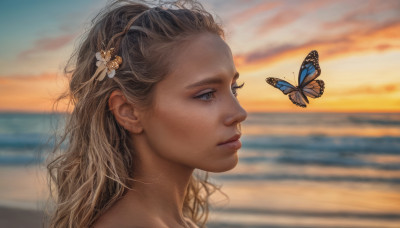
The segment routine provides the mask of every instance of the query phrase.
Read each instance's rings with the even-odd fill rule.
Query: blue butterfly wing
[[[291,92],[297,90],[297,88],[288,82],[284,80],[278,78],[268,77],[267,79],[266,77],[266,82],[269,84],[282,91],[285,95],[290,93]]]
[[[302,64],[300,68],[299,74],[298,81],[299,88],[302,88],[315,79],[321,74],[321,71],[318,60],[319,56],[317,51],[313,50],[307,55]]]
[[[278,78],[268,77],[270,78],[266,78],[266,82],[271,85],[280,90],[286,95],[289,94],[289,99],[296,105],[302,107],[306,107],[306,101],[308,104],[308,101],[304,94],[296,87],[284,80]]]

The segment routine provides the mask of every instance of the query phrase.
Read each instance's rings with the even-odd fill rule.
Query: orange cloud
[[[56,37],[44,37],[36,41],[35,42],[34,47],[31,48],[22,52],[17,56],[22,59],[28,58],[33,55],[37,53],[48,51],[52,51],[57,50],[63,47],[73,40],[75,36],[74,34],[65,34],[67,35],[63,35]]]
[[[400,85],[396,84],[383,84],[385,85],[374,86],[364,85],[366,86],[361,86],[343,91],[331,92],[330,91],[330,95],[340,96],[355,95],[374,95],[387,94],[391,93],[398,92],[400,91]]]
[[[341,19],[330,22],[325,23],[323,26],[324,29],[328,29],[343,28],[343,26],[353,26],[370,27],[371,25],[375,25],[378,21],[371,19],[374,17],[370,17],[380,13],[396,9],[400,10],[400,1],[370,1],[363,5],[365,7],[356,8],[352,11],[348,12],[347,14],[343,15]]]
[[[51,111],[55,99],[64,91],[67,82],[61,77],[56,74],[44,74],[36,76],[27,76],[29,75],[21,76],[4,76],[0,77],[0,111],[37,111],[35,112]]]
[[[266,20],[259,28],[257,33],[260,34],[264,34],[276,28],[279,28],[297,20],[299,18],[303,16],[305,14],[297,10],[289,9],[284,12],[283,12],[277,14],[273,17]]]
[[[278,6],[282,5],[282,2],[278,1],[274,1],[270,2],[264,2],[256,5],[256,6],[243,11],[238,14],[234,15],[232,19],[230,21],[234,23],[246,21],[261,13],[265,13],[265,12],[273,9],[278,7]]]
[[[319,0],[321,1],[296,2],[274,1],[262,2],[235,15],[228,20],[235,23],[240,22],[245,22],[253,18],[258,15],[263,14],[269,11],[280,8],[282,9],[273,18],[267,19],[264,23],[264,28],[260,29],[260,33],[268,29],[271,29],[271,26],[275,28],[281,25],[285,25],[300,17],[309,12],[330,4],[334,3],[338,3],[338,0]],[[244,1],[243,4],[247,4]]]
[[[235,63],[240,71],[253,71],[264,68],[274,63],[282,61],[286,59],[295,58],[299,56],[303,56],[311,50],[317,49],[324,60],[332,59],[354,54],[370,52],[394,50],[400,50],[400,21],[396,22],[388,23],[366,31],[363,29],[355,29],[343,35],[343,34],[328,39],[311,41],[302,45],[288,45],[271,48],[235,56]]]
[[[294,22],[307,14],[318,9],[330,4],[336,3],[339,1],[329,0],[321,0],[319,1],[310,1],[306,2],[302,1],[297,4],[293,4],[295,2],[287,3],[285,8],[277,13],[273,17],[269,18],[262,22],[257,32],[260,35],[265,35],[265,33],[269,32],[274,29],[279,28],[286,26],[291,23]]]

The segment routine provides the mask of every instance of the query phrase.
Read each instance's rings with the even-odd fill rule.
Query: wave
[[[348,121],[354,124],[361,125],[365,125],[365,124],[369,125],[382,126],[400,126],[400,115],[398,114],[371,114],[369,115],[354,115],[348,116]]]
[[[0,165],[27,165],[38,164],[42,163],[45,159],[44,153],[37,152],[31,151],[25,151],[22,153],[16,154],[15,152],[9,153],[3,151],[0,155]]]
[[[22,133],[18,134],[0,134],[0,149],[4,149],[23,150],[32,149],[30,150],[46,148],[53,146],[53,144],[48,140],[50,139],[48,135],[43,134],[31,133],[20,134]]]
[[[207,223],[207,227],[212,228],[227,228],[225,227],[234,228],[338,228],[338,226],[336,225],[325,225],[321,226],[320,224],[314,225],[300,225],[302,224],[294,225],[293,224],[287,225],[280,225],[273,222],[269,224],[248,224],[247,222],[241,223],[239,223],[235,221],[235,223],[227,222],[211,222]],[[340,228],[367,228],[363,225],[359,226],[352,225],[350,226],[340,226]],[[368,228],[382,228],[382,226],[368,226]]]
[[[375,219],[396,220],[400,219],[400,213],[376,212],[352,211],[347,211],[343,212],[339,211],[335,211],[303,210],[278,209],[276,208],[272,209],[264,208],[240,207],[230,207],[226,208],[222,207],[211,208],[213,212],[218,212],[220,211],[225,213],[238,214],[266,215],[277,215],[281,216],[302,217],[307,216],[314,217],[337,218],[351,218],[368,219],[366,220]]]
[[[240,181],[275,181],[296,180],[303,181],[326,182],[349,182],[353,183],[358,182],[377,183],[382,184],[380,183],[391,184],[400,184],[400,178],[389,178],[377,177],[355,176],[332,176],[324,175],[326,176],[310,175],[283,174],[220,174],[212,176],[217,179]]]
[[[243,136],[242,143],[244,148],[266,150],[274,149],[299,151],[329,152],[346,154],[344,153],[371,154],[400,154],[400,137],[385,136],[383,137],[372,137],[350,136],[335,136],[313,135],[307,136]]]
[[[289,165],[313,165],[327,167],[364,168],[369,168],[377,170],[400,170],[400,163],[392,162],[382,162],[365,159],[365,156],[372,155],[376,156],[387,155],[400,158],[400,137],[329,137],[318,135],[320,136],[268,136],[264,137],[258,136],[247,136],[242,140],[243,148],[241,151],[240,162],[247,164],[271,163]]]
[[[378,127],[382,126],[387,127],[393,127],[400,126],[400,113],[249,113],[248,117],[243,124],[246,125],[264,125],[269,126],[273,125],[292,126],[301,126],[305,127],[320,126],[339,127],[348,126],[374,126]]]
[[[357,157],[330,156],[322,156],[313,154],[295,153],[290,154],[286,154],[280,155],[276,157],[266,157],[262,155],[245,157],[240,157],[240,162],[246,164],[268,164],[272,163],[286,165],[292,165],[301,166],[312,165],[324,167],[330,167],[353,168],[368,168],[378,170],[400,170],[400,163],[381,163],[371,162],[365,161]]]

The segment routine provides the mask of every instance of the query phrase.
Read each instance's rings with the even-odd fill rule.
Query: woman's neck
[[[174,222],[173,221],[181,223],[183,220],[183,210],[184,198],[186,194],[186,190],[193,172],[193,169],[176,165],[177,164],[172,165],[167,162],[162,162],[158,161],[156,166],[156,162],[153,158],[153,166],[143,166],[146,167],[154,167],[151,169],[136,170],[132,186],[132,190],[127,191],[125,198],[133,204],[138,205],[148,213],[156,217],[162,221],[169,222],[167,221]]]
[[[186,166],[183,166],[165,159],[153,152],[146,143],[140,143],[140,140],[136,140],[135,151],[136,153],[134,175],[130,190],[103,215],[95,225],[95,227],[108,227],[104,224],[112,224],[110,227],[185,227],[195,227],[195,224],[189,225],[185,219],[182,211],[187,188],[194,169]],[[103,223],[105,226],[96,226]]]

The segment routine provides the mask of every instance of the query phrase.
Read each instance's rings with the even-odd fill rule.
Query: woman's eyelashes
[[[241,89],[244,85],[244,83],[243,83],[240,85],[238,85],[235,83],[232,88],[232,92],[235,96],[236,98],[237,94],[238,96],[237,89]]]
[[[212,90],[195,97],[197,99],[199,99],[205,101],[209,101],[215,98],[215,93],[218,91],[214,90]],[[243,82],[241,85],[237,85],[236,82],[231,88],[232,93],[236,98],[238,94],[237,91],[237,89],[243,88],[244,84]]]

